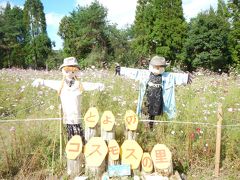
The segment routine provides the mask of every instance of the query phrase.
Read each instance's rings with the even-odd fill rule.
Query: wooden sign
[[[90,128],[94,128],[98,122],[99,118],[99,114],[97,108],[93,107],[92,107],[90,108],[89,108],[84,117],[85,126]]]
[[[75,160],[80,154],[82,151],[82,140],[81,136],[77,135],[76,135],[72,137],[68,142],[66,146],[66,149],[65,150],[67,155],[67,159]]]
[[[131,172],[130,165],[126,164],[122,165],[114,165],[108,166],[108,171],[109,177],[118,176],[127,176],[131,175]]]
[[[116,140],[114,138],[113,140],[109,140],[108,144],[108,148],[109,156],[111,159],[112,160],[117,160],[119,159],[120,149],[120,148]]]
[[[100,137],[92,137],[85,146],[84,153],[86,161],[86,165],[90,167],[99,167],[102,163],[106,156],[108,152],[108,149],[106,144],[104,140]]]
[[[172,167],[172,154],[166,145],[162,144],[156,144],[153,148],[151,152],[151,155],[155,168],[163,170],[164,169],[166,169],[170,167],[171,165]]]
[[[127,110],[125,115],[124,118],[126,128],[132,131],[135,131],[137,129],[138,121],[138,116],[134,113],[135,112],[131,110]]]
[[[149,153],[145,152],[145,154],[144,152],[142,158],[141,163],[143,171],[147,173],[151,173],[153,170],[153,162],[151,157]]]
[[[131,169],[137,169],[139,165],[142,158],[143,152],[143,151],[139,144],[134,140],[125,140],[121,147],[122,155],[122,164],[129,164],[131,165]]]
[[[104,111],[104,112],[101,118],[101,128],[106,131],[110,131],[112,130],[115,123],[115,118],[112,112],[110,111]]]

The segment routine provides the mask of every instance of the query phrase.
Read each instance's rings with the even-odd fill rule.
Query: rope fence
[[[138,120],[141,122],[153,122],[157,124],[161,123],[178,124],[186,124],[199,125],[210,126],[217,127],[218,125],[211,123],[196,122],[184,121],[167,121],[151,120]],[[61,120],[61,118],[56,118],[52,117],[54,118],[45,118],[29,119],[12,119],[0,120],[0,123],[5,123],[18,122],[22,122],[39,121],[54,121]],[[222,128],[227,127],[240,127],[240,124],[231,124],[227,125],[221,125]],[[83,120],[83,118],[78,118],[81,120]],[[121,119],[116,119],[119,120]]]

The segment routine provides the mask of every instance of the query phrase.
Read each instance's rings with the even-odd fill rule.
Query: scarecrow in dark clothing
[[[145,114],[149,120],[155,120],[155,116],[163,115],[163,111],[167,113],[169,118],[173,118],[175,115],[176,110],[175,106],[174,89],[175,84],[179,85],[184,84],[189,84],[192,82],[192,78],[191,74],[183,73],[171,73],[165,72],[165,69],[167,65],[164,57],[158,56],[154,56],[151,60],[149,65],[149,69],[150,73],[149,77],[145,84],[146,85],[145,94],[144,91],[140,90],[140,96],[138,97],[142,97],[141,93],[144,93],[143,100],[143,106],[142,110],[143,114]],[[149,126],[152,130],[154,124],[155,123],[151,121],[150,123],[149,121]],[[139,98],[139,102],[141,102],[141,98]],[[138,109],[140,109],[139,106]]]
[[[148,119],[153,120],[155,119],[155,116],[162,115],[163,115],[163,106],[164,102],[163,101],[162,76],[161,74],[165,71],[166,63],[165,58],[157,56],[155,56],[150,62],[149,68],[150,72],[150,74],[148,82],[146,87],[146,91],[144,99],[144,106],[145,110],[143,111],[146,116],[147,114],[148,118]],[[153,128],[153,122],[149,122],[149,127],[152,128]]]

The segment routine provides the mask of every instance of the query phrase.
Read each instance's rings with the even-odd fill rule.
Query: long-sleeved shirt
[[[61,89],[60,97],[62,105],[63,113],[63,120],[64,124],[78,124],[82,121],[80,121],[81,115],[81,97],[82,91],[81,93],[79,81],[75,81],[75,82],[70,88],[65,81],[62,88],[62,90],[61,88],[62,84],[62,81],[50,80],[44,80],[43,85],[55,90],[58,91]],[[89,91],[99,89],[104,86],[102,83],[96,83],[82,82],[82,86],[84,91]]]
[[[188,74],[184,73],[177,73],[165,72],[163,73],[162,74],[162,83],[163,99],[164,103],[163,108],[163,112],[167,113],[168,117],[171,119],[175,117],[176,116],[176,112],[175,91],[175,85],[178,85],[187,84],[188,78]],[[138,69],[140,70],[129,68],[122,68],[121,73],[121,75],[123,75],[132,79],[139,80],[140,82],[139,87],[139,91],[137,109],[136,113],[141,116],[141,111],[142,107],[143,99],[146,89],[147,84],[149,79],[150,71],[146,70]]]

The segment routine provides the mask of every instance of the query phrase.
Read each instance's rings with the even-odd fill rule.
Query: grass
[[[180,121],[183,123],[170,123],[165,116],[157,118],[167,122],[156,125],[153,132],[146,131],[142,122],[140,122],[137,132],[137,141],[145,151],[150,151],[156,143],[162,143],[167,145],[173,154],[174,169],[186,175],[188,179],[213,179],[214,169],[215,144],[217,115],[218,104],[221,103],[223,108],[223,117],[221,162],[220,179],[239,179],[240,163],[240,126],[228,126],[240,124],[240,76],[234,76],[218,75],[210,74],[204,75],[196,74],[192,84],[185,86],[180,86],[176,88],[176,99],[178,115],[175,121]],[[2,69],[0,73],[0,121],[21,119],[21,122],[15,122],[1,123],[0,130],[0,178],[9,179],[13,178],[22,179],[44,179],[50,176],[55,177],[66,176],[65,162],[59,162],[59,147],[58,122],[54,121],[23,121],[26,119],[34,119],[59,117],[59,112],[58,108],[59,100],[56,92],[44,87],[34,88],[30,85],[35,78],[54,79],[61,79],[61,73],[57,71],[46,72],[42,71],[11,69]],[[127,109],[135,110],[138,93],[138,83],[122,77],[114,76],[112,72],[93,70],[88,70],[83,72],[82,77],[82,81],[98,82],[103,82],[107,88],[102,92],[85,92],[82,99],[82,114],[84,115],[90,106],[97,106],[100,115],[106,110],[111,110],[116,118],[116,138],[120,146],[124,140],[124,125],[123,118]],[[198,122],[207,124],[186,124],[183,122]]]

